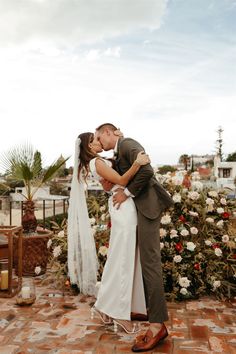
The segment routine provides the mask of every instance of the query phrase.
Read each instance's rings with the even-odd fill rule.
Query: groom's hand
[[[115,191],[114,195],[113,196],[113,206],[116,206],[116,209],[119,209],[120,205],[129,197],[124,193],[124,189],[120,188],[117,188]]]
[[[109,192],[113,186],[113,184],[107,180],[102,178],[99,182],[100,182],[104,190],[104,191]]]

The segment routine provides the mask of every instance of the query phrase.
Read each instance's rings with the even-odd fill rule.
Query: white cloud
[[[167,5],[167,0],[115,0],[111,1],[95,0],[62,0],[58,1],[48,0],[0,0],[0,44],[5,45],[38,39],[55,44],[65,46],[72,46],[88,42],[94,42],[106,38],[124,34],[130,31],[140,28],[145,28],[154,29],[159,28]]]

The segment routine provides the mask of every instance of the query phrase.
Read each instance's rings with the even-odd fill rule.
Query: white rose
[[[219,257],[222,256],[222,250],[219,248],[215,248],[215,255]]]
[[[175,257],[174,255],[173,261],[177,263],[178,263],[182,261],[182,257],[180,255],[176,255]]]
[[[184,288],[190,287],[189,286],[191,282],[187,277],[180,277],[178,281],[180,286]]]
[[[171,223],[171,217],[167,214],[165,215],[161,218],[161,224],[166,225],[170,223]]]
[[[211,246],[212,244],[213,243],[209,240],[205,240],[205,244],[208,246]]]
[[[198,234],[198,229],[195,227],[191,227],[190,230],[191,234],[196,235]]]
[[[218,195],[219,194],[215,191],[209,191],[208,194],[210,197],[217,197]]]
[[[104,205],[100,207],[100,211],[103,212],[106,210],[106,206]]]
[[[217,222],[216,225],[218,228],[222,228],[224,224],[224,222],[225,221],[221,220]]]
[[[220,207],[221,208],[217,208],[217,212],[218,214],[222,214],[224,211],[224,209]]]
[[[192,216],[197,217],[199,214],[197,212],[189,211],[189,214]]]
[[[61,247],[62,246],[56,246],[53,250],[53,254],[54,258],[58,257],[61,253],[62,252]]]
[[[190,251],[195,251],[193,250],[197,247],[196,246],[193,242],[187,242],[187,249]]]
[[[49,249],[51,247],[52,241],[50,238],[47,243],[47,248]]]
[[[214,281],[213,284],[213,290],[217,290],[216,289],[221,286],[221,281]]]
[[[160,242],[160,249],[161,251],[164,247],[164,243],[162,242]]]
[[[225,198],[221,198],[220,201],[221,204],[223,205],[227,205],[227,202]]]
[[[194,200],[198,200],[200,196],[200,194],[199,193],[195,191],[192,191],[188,193],[188,198]]]
[[[35,274],[38,275],[39,275],[41,271],[41,267],[40,266],[36,266],[34,272],[35,270]]]
[[[98,252],[103,256],[106,256],[108,251],[108,248],[106,246],[102,246],[100,247]]]
[[[184,288],[181,288],[180,293],[183,295],[187,295],[188,292],[186,288],[182,287]]]
[[[170,236],[171,240],[173,238],[179,237],[178,236],[177,230],[173,229],[170,231]]]
[[[161,228],[160,229],[160,237],[163,238],[165,237],[167,233],[165,229]]]
[[[210,198],[207,198],[206,200],[206,204],[209,205],[213,205],[214,204],[214,200]]]
[[[97,222],[96,221],[95,218],[90,218],[90,224],[93,225]]]
[[[180,203],[181,201],[181,195],[179,193],[175,193],[172,198],[175,203]]]
[[[58,237],[62,238],[66,235],[64,235],[64,231],[62,229],[57,235]]]
[[[188,236],[189,235],[189,231],[188,230],[184,228],[184,229],[181,230],[180,234],[183,236]]]
[[[206,217],[206,222],[210,223],[214,223],[214,219],[210,217],[208,217],[207,219]]]
[[[225,243],[229,241],[229,237],[226,233],[226,235],[223,235],[222,238],[222,242],[224,242]]]

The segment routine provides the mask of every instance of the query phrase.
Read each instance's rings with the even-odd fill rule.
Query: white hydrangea
[[[210,197],[218,197],[218,193],[217,192],[213,190],[214,191],[209,191],[208,194]]]
[[[229,241],[229,236],[226,234],[222,236],[222,242],[226,243],[227,242]]]
[[[184,235],[184,237],[189,235],[189,231],[187,229],[183,228],[180,233],[183,237]]]
[[[172,198],[175,203],[180,203],[181,201],[181,195],[179,193],[175,193]]]
[[[192,191],[188,193],[188,198],[192,200],[198,200],[200,196],[200,194],[199,193],[195,191]]]
[[[61,253],[62,252],[60,244],[59,246],[56,246],[53,250],[53,254],[54,258],[58,257]]]
[[[183,295],[187,295],[188,292],[186,288],[182,287],[184,288],[181,288],[180,293]]]
[[[214,223],[214,219],[210,217],[208,217],[207,219],[206,217],[206,222],[210,223]]]
[[[208,246],[211,246],[212,244],[213,243],[209,240],[205,240],[205,244]]]
[[[102,256],[106,256],[108,251],[108,248],[105,246],[101,246],[99,249],[98,254],[99,252]]]
[[[191,282],[187,277],[180,277],[178,281],[180,286],[184,288],[190,287],[189,286]]]
[[[160,228],[160,237],[163,238],[166,236],[167,232],[164,228]]]
[[[214,291],[219,287],[221,286],[221,281],[218,280],[217,282],[217,280],[213,282],[213,289]]]
[[[222,256],[222,250],[219,248],[215,248],[215,255],[219,257]]]
[[[196,246],[193,242],[187,242],[187,249],[190,251],[195,251],[193,250],[197,247]]]
[[[190,230],[191,234],[196,235],[198,234],[198,229],[195,227],[191,227]]]
[[[162,216],[161,220],[161,224],[166,225],[170,223],[171,223],[171,218],[169,214],[164,214],[166,215]]]
[[[175,257],[174,255],[173,261],[176,263],[178,263],[182,261],[182,257],[180,255],[176,255]]]

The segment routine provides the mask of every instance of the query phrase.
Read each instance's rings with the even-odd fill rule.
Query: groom
[[[173,206],[173,202],[171,198],[165,190],[159,183],[154,176],[153,168],[149,165],[141,167],[139,171],[129,183],[125,190],[118,190],[113,199],[114,204],[119,205],[129,197],[133,197],[137,209],[138,219],[138,240],[144,284],[146,301],[150,325],[145,335],[140,337],[138,341],[132,347],[132,352],[141,352],[153,349],[160,341],[167,337],[168,333],[164,322],[168,320],[168,316],[164,292],[162,273],[159,230],[161,213],[167,208]],[[128,170],[136,158],[137,153],[144,150],[142,146],[136,141],[130,138],[119,138],[116,134],[117,129],[112,123],[106,123],[101,125],[97,128],[95,133],[103,148],[106,151],[113,149],[116,157],[116,169],[122,175]]]

